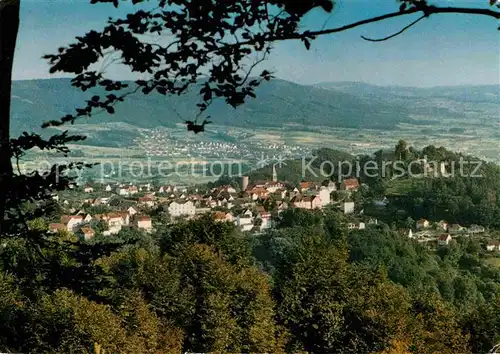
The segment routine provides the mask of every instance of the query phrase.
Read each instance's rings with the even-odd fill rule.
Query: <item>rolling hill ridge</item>
[[[274,80],[257,88],[257,99],[248,99],[246,104],[236,109],[230,107],[221,101],[216,102],[207,110],[215,124],[249,127],[283,126],[287,124],[334,126],[339,127],[391,129],[401,122],[412,122],[404,106],[387,104],[377,98],[359,98],[352,94],[327,90],[280,80]],[[74,107],[80,107],[93,95],[103,94],[104,90],[96,89],[82,92],[72,87],[69,79],[15,81],[13,85],[12,118],[12,133],[17,134],[23,131],[31,131],[39,127],[44,121],[58,118],[66,114],[74,112]],[[168,97],[157,94],[144,95],[140,93],[126,97],[126,101],[118,104],[114,115],[104,114],[93,116],[90,121],[83,119],[79,122],[91,123],[112,122],[123,122],[144,128],[153,128],[159,126],[172,126],[185,120],[192,119],[197,113],[196,104],[199,98],[195,89],[185,95]]]
[[[411,115],[443,116],[461,118],[466,117],[462,108],[456,109],[460,102],[481,102],[490,106],[498,105],[498,86],[483,86],[425,89],[411,88],[385,87],[360,83],[324,83],[312,86],[307,86],[277,79],[262,84],[256,91],[257,98],[247,100],[246,104],[234,109],[221,101],[216,101],[207,111],[215,124],[244,127],[282,127],[287,125],[382,129],[386,130],[395,129],[400,123],[421,124],[422,120],[414,120]],[[94,95],[104,94],[105,91],[99,88],[83,92],[71,86],[69,79],[36,80],[14,81],[12,93],[12,134],[16,135],[24,131],[36,131],[44,121],[59,118],[68,113],[73,113],[76,107],[82,107],[87,99]],[[194,88],[183,96],[164,96],[154,93],[146,96],[141,93],[128,96],[125,101],[116,106],[116,113],[112,115],[104,113],[94,116],[89,120],[85,118],[78,121],[84,123],[98,123],[123,122],[142,128],[168,127],[193,118],[197,112],[196,104],[199,100],[198,89]]]

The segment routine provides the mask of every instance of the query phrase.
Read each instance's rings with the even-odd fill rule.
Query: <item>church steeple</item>
[[[277,174],[276,167],[277,166],[273,165],[273,175],[272,180],[273,182],[277,182],[278,180]]]

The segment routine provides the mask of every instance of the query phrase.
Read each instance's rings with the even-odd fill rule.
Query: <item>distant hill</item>
[[[399,86],[382,86],[358,82],[327,82],[314,85],[314,87],[334,91],[352,94],[360,95],[364,97],[382,97],[387,99],[393,97],[418,98],[444,98],[457,101],[465,101],[477,103],[486,102],[498,104],[500,99],[500,85],[475,85],[453,86],[441,86],[426,88],[422,88]]]
[[[384,129],[395,129],[399,123],[423,124],[422,120],[418,121],[412,119],[410,115],[462,118],[466,116],[467,102],[474,103],[474,108],[481,117],[491,115],[498,106],[498,86],[467,86],[423,89],[407,87],[385,87],[354,82],[323,83],[312,86],[306,86],[282,80],[274,80],[263,83],[257,90],[257,99],[248,99],[246,104],[236,109],[231,108],[222,101],[217,101],[207,110],[215,124],[255,128],[260,127],[283,127],[288,124],[298,125],[306,128],[314,126]],[[12,134],[18,134],[23,131],[32,131],[40,126],[42,122],[74,112],[74,107],[80,107],[93,95],[106,93],[100,88],[82,92],[72,87],[69,79],[37,80],[14,81],[12,97]],[[102,113],[91,118],[92,122],[98,123],[121,122],[142,128],[169,127],[194,117],[197,112],[196,105],[199,101],[198,90],[194,88],[183,96],[164,96],[157,94],[144,95],[139,93],[127,97],[126,101],[119,104],[114,115]],[[481,104],[488,108],[488,112],[481,111]],[[81,123],[89,123],[88,119],[81,119]]]
[[[500,108],[500,85],[453,86],[422,88],[395,86],[381,86],[358,82],[331,82],[329,83],[320,83],[312,86],[334,92],[356,95],[364,100],[378,99],[390,105],[404,105],[411,114],[433,117],[468,118],[472,114],[483,119],[498,119],[498,112]]]
[[[279,80],[264,83],[257,90],[257,98],[248,100],[246,104],[236,109],[231,108],[223,102],[216,102],[208,111],[216,124],[250,127],[279,127],[289,124],[341,127],[392,129],[400,122],[412,122],[404,106],[387,104],[380,99],[360,98],[350,93],[336,92]],[[105,93],[99,89],[82,92],[72,87],[69,79],[13,81],[12,122],[12,130],[14,134],[25,130],[30,131],[39,127],[42,122],[51,119],[56,119],[66,114],[73,112],[75,107],[81,107],[92,95]],[[156,94],[146,96],[141,93],[127,97],[126,101],[116,106],[116,114],[112,115],[104,113],[91,118],[93,122],[123,122],[144,128],[153,128],[159,126],[170,126],[192,118],[197,113],[196,104],[199,98],[196,89],[182,96],[171,96],[167,97]],[[88,122],[84,119],[80,122]]]

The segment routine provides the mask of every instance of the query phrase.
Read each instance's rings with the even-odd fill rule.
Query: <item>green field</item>
[[[485,260],[486,263],[496,267],[500,268],[500,255],[497,257],[492,257]]]
[[[425,179],[402,179],[398,178],[388,182],[386,191],[387,195],[397,196],[400,195],[404,195],[411,191],[419,188],[419,186],[425,183]]]

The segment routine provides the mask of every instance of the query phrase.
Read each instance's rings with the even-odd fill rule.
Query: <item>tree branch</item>
[[[356,22],[340,27],[317,31],[310,31],[306,34],[315,36],[324,35],[344,31],[364,25],[381,21],[388,19],[407,15],[422,12],[424,9],[416,8],[411,8],[407,10],[390,13]],[[437,14],[441,13],[481,15],[492,17],[496,19],[500,19],[500,12],[488,9],[474,8],[448,7],[427,6],[425,10],[426,15]],[[289,39],[299,39],[304,35],[299,35],[294,38]]]
[[[307,37],[324,35],[341,32],[368,24],[382,21],[388,19],[417,13],[424,12],[424,17],[428,17],[433,14],[460,14],[481,15],[500,19],[500,12],[488,9],[476,8],[448,7],[427,6],[424,8],[411,8],[403,11],[399,11],[363,20],[339,27],[315,31],[306,31],[302,33],[296,33],[291,35],[273,36],[267,38],[263,41],[269,42],[287,40],[301,39]],[[246,45],[253,45],[257,42],[254,38],[250,40],[232,44],[228,44],[222,48],[218,48],[211,50],[207,50],[205,53],[216,52],[222,49],[227,50],[233,47],[238,47]]]
[[[361,38],[367,41],[375,42],[379,42],[388,40],[395,37],[399,35],[422,20],[422,19],[427,17],[427,15],[423,15],[416,20],[409,24],[399,31],[393,34],[386,37],[377,39],[373,39],[363,36],[361,36]]]

